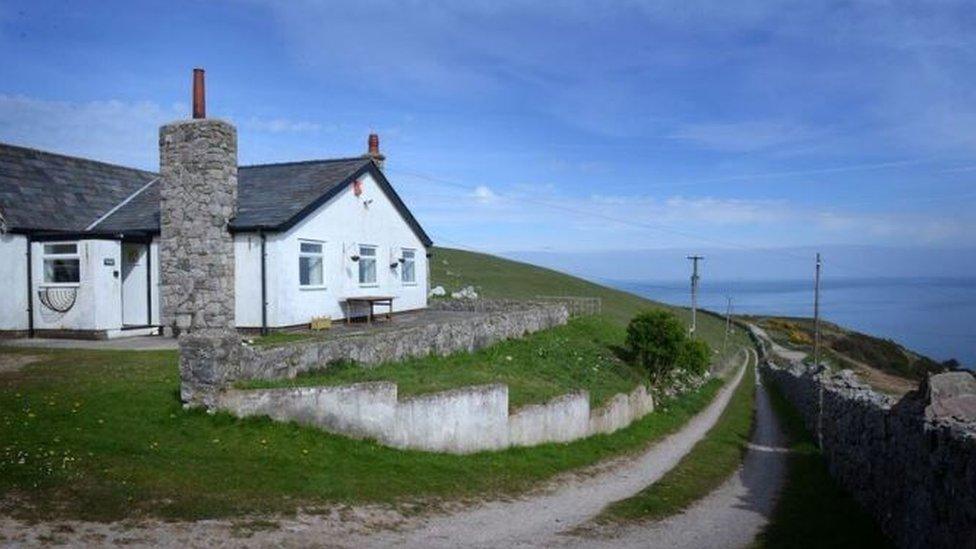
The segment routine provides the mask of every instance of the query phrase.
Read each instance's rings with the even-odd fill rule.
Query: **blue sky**
[[[976,238],[976,14],[966,2],[370,2],[34,2],[0,2],[0,141],[156,169],[158,125],[187,115],[191,68],[206,67],[209,115],[232,119],[238,126],[242,164],[362,154],[369,131],[379,132],[391,180],[438,243],[495,251],[542,250],[564,252],[649,249],[750,248],[861,245],[935,249],[971,248]]]

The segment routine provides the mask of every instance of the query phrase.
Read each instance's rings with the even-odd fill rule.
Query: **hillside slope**
[[[602,300],[603,314],[617,323],[624,325],[637,313],[643,310],[663,308],[672,311],[687,324],[690,324],[690,310],[658,303],[629,293],[599,285],[561,272],[485,254],[446,248],[434,247],[430,261],[431,275],[431,287],[442,286],[450,293],[471,284],[481,297],[524,299],[545,295],[598,297]],[[721,349],[724,337],[725,324],[720,319],[706,315],[698,315],[698,333],[716,350]],[[744,334],[738,331],[733,334],[735,344],[748,344]]]

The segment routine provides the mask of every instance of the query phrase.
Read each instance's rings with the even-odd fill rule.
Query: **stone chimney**
[[[368,139],[368,152],[363,156],[373,160],[382,171],[384,167],[386,157],[380,152],[379,143],[379,136],[375,133],[370,133]]]
[[[161,127],[159,136],[161,188],[160,220],[161,322],[165,331],[174,335],[201,330],[235,330],[234,261],[233,238],[228,229],[229,223],[235,216],[237,200],[237,137],[235,127],[225,121],[206,118],[202,69],[194,69],[193,119],[174,122]]]

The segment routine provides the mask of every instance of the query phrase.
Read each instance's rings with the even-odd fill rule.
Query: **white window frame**
[[[404,286],[417,286],[417,275],[416,264],[417,250],[410,248],[403,248],[401,251],[402,264],[401,265],[401,281]],[[408,262],[411,264],[413,276],[411,280],[407,280],[404,278],[407,271],[406,267]],[[406,259],[408,253],[413,255],[410,259]]]
[[[61,242],[42,242],[42,259],[41,263],[42,271],[41,287],[76,287],[80,286],[82,275],[81,271],[82,267],[81,264],[80,243],[76,241],[65,241]],[[47,270],[46,266],[48,260],[73,260],[77,262],[78,266],[78,281],[74,282],[51,282],[47,280]],[[48,253],[48,246],[58,246],[60,245],[69,245],[74,246],[74,253]]]
[[[359,258],[357,273],[357,279],[361,288],[373,288],[379,286],[378,280],[379,274],[377,261],[379,256],[379,249],[377,245],[363,244],[359,244],[357,251]],[[368,260],[373,262],[373,281],[363,281],[364,261]],[[367,249],[373,250],[373,254],[368,256],[363,253]]]
[[[326,282],[325,253],[325,242],[316,240],[306,239],[300,239],[298,248],[299,254],[299,260],[298,285],[300,290],[322,290],[327,288]],[[301,266],[302,258],[315,258],[319,259],[321,267],[321,284],[302,284],[301,277]],[[304,244],[309,244],[319,246],[319,252],[307,252],[302,249]]]

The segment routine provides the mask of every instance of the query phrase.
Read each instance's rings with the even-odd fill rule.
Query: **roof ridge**
[[[159,173],[141,169],[89,158],[44,150],[39,148],[13,144],[12,143],[0,142],[0,147],[6,147],[39,153],[44,155],[57,157],[93,163],[102,165],[114,168],[127,170],[158,177]]]
[[[240,165],[238,169],[249,168],[253,168],[294,165],[324,163],[359,161],[365,162],[370,160],[370,158],[365,156],[355,156],[353,157],[347,157],[328,159],[316,159],[299,161],[279,162],[266,163],[260,164]]]

